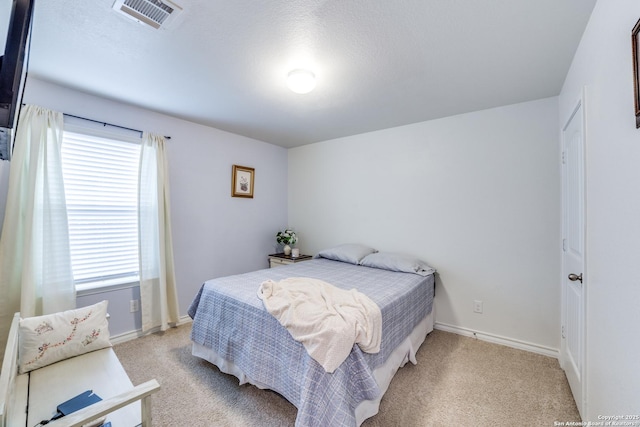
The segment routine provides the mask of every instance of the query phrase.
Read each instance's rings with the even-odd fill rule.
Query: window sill
[[[129,278],[108,280],[76,285],[76,296],[79,297],[89,295],[111,292],[119,290],[139,287],[139,281],[137,277],[135,279]]]

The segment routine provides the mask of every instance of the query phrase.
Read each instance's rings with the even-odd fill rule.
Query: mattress
[[[377,411],[377,405],[395,370],[411,358],[427,332],[432,327],[433,277],[378,269],[323,259],[316,259],[291,265],[209,280],[204,283],[189,308],[189,315],[194,319],[191,338],[194,343],[194,354],[210,361],[244,381],[278,392],[298,408],[296,426],[354,426]],[[265,310],[257,294],[258,287],[265,280],[280,280],[289,277],[308,277],[320,279],[344,289],[356,289],[368,296],[380,307],[382,315],[382,341],[380,353],[374,354],[363,353],[356,344],[348,357],[336,371],[329,374],[307,354],[302,344],[294,340],[285,328]],[[411,343],[412,334],[418,336]]]

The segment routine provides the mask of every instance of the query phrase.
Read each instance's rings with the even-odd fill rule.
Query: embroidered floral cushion
[[[19,372],[23,373],[46,366],[61,360],[111,346],[107,317],[107,310],[108,300],[93,305],[73,310],[46,315],[21,319],[19,327]]]

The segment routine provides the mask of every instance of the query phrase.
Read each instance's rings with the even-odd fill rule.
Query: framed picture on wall
[[[640,96],[639,92],[640,88],[639,73],[639,66],[638,62],[640,59],[640,42],[639,38],[640,26],[640,21],[639,19],[632,31],[632,53],[633,67],[634,89],[634,102],[635,106],[636,128],[640,128]]]
[[[254,168],[236,165],[233,165],[232,174],[232,197],[236,197],[253,198],[254,188],[254,178],[255,172]]]

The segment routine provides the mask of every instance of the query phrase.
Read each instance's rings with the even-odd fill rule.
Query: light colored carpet
[[[363,422],[363,427],[402,426],[553,426],[555,421],[580,421],[565,375],[555,359],[436,330],[429,335],[417,355],[418,365],[408,364],[398,371],[382,401],[379,414]],[[236,378],[222,373],[214,366],[191,355],[190,324],[116,345],[114,349],[135,385],[156,377],[162,389],[152,397],[153,426],[293,426],[297,409],[276,393],[247,385],[239,386]]]

